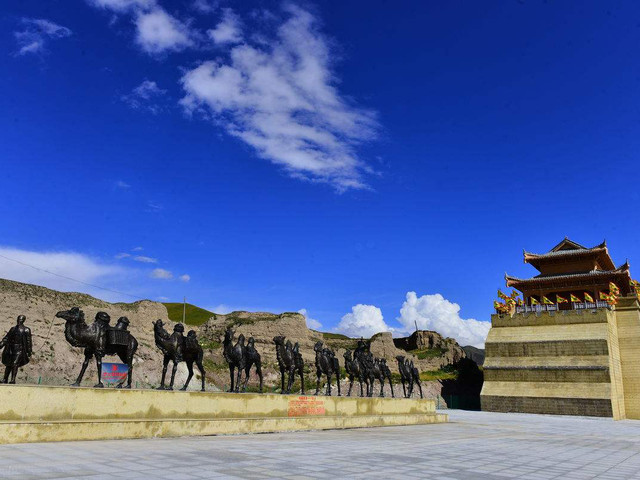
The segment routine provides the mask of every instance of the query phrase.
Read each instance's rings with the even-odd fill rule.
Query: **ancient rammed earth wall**
[[[481,395],[482,409],[490,411],[604,416],[616,419],[640,418],[640,351],[637,347],[640,343],[640,306],[635,297],[624,297],[614,310],[603,309],[582,311],[543,312],[536,314],[492,315],[492,327],[486,342],[485,381]]]

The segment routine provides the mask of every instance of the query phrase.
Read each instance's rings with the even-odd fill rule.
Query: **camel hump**
[[[197,350],[199,346],[198,339],[194,336],[188,335],[185,339],[185,346],[187,350],[192,351]]]

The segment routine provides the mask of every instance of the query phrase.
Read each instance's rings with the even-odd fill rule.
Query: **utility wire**
[[[141,297],[133,295],[123,292],[111,289],[82,281],[63,275],[40,268],[6,256],[0,254],[0,257],[13,262],[29,267],[38,271],[46,273],[81,284],[106,291],[122,295],[133,298],[137,300],[142,299]]]

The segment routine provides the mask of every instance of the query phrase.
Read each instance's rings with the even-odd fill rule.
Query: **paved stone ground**
[[[347,430],[230,436],[10,445],[0,446],[0,478],[18,480],[63,478],[100,479],[123,478],[133,479],[266,478],[364,478],[368,479],[421,478],[444,480],[502,480],[516,478],[538,480],[553,479],[640,479],[640,421],[615,422],[609,419],[477,412],[449,411],[451,424]]]

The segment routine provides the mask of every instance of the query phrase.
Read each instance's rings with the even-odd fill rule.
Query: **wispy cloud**
[[[151,278],[169,280],[173,278],[173,273],[168,270],[160,268],[156,268],[150,274]]]
[[[89,4],[95,7],[107,10],[117,14],[131,15],[136,28],[136,43],[144,52],[153,55],[171,51],[179,51],[195,45],[194,37],[198,36],[187,24],[170,14],[158,4],[157,0],[87,0]]]
[[[71,36],[72,32],[69,28],[59,25],[49,20],[44,19],[22,18],[21,22],[23,26],[22,30],[13,32],[18,45],[17,55],[35,54],[44,52],[47,44],[49,40],[63,38]]]
[[[141,246],[137,246],[133,248],[132,251],[136,252],[140,251],[142,251],[145,249]]]
[[[156,213],[162,210],[163,208],[163,206],[159,204],[152,201],[148,201],[147,204],[147,211]]]
[[[0,277],[25,283],[34,284],[62,291],[79,291],[110,300],[130,300],[126,293],[114,292],[135,279],[137,274],[134,270],[118,265],[81,253],[70,251],[38,251],[9,247],[0,247]]]
[[[122,259],[127,258],[132,256],[128,253],[122,252],[115,255],[116,260],[117,259]]]
[[[185,283],[190,281],[191,279],[190,275],[186,274],[184,274],[179,277],[179,279],[180,281],[185,282]]]
[[[139,12],[136,17],[135,21],[137,29],[136,43],[145,51],[150,54],[158,54],[167,51],[179,51],[194,44],[191,33],[188,26],[169,14],[163,9],[158,7],[148,12]]]
[[[131,185],[121,180],[117,180],[115,184],[116,188],[127,189],[131,187]]]
[[[158,260],[155,258],[150,257],[146,256],[136,256],[132,259],[138,262],[145,263],[158,263]]]
[[[202,13],[208,14],[214,12],[218,7],[220,1],[214,0],[194,0],[192,4],[193,8],[198,11]]]
[[[207,31],[207,33],[212,40],[217,44],[233,44],[241,42],[243,38],[241,22],[239,17],[229,8],[225,8],[223,11],[223,15],[222,19],[215,28]]]
[[[261,38],[229,48],[228,59],[206,61],[183,75],[182,84],[186,94],[181,103],[188,112],[202,112],[212,116],[229,134],[238,138],[255,149],[258,155],[281,166],[294,177],[329,183],[341,191],[352,188],[367,188],[364,173],[372,171],[355,153],[356,145],[376,137],[377,123],[375,114],[371,111],[356,107],[337,90],[337,78],[332,69],[330,43],[320,31],[316,18],[307,11],[289,4],[285,8],[286,18],[273,33],[267,31],[259,32],[252,38]]]
[[[314,330],[319,330],[322,326],[322,325],[318,320],[311,318],[309,314],[308,313],[307,309],[302,309],[297,312],[299,313],[305,317],[307,327]]]
[[[160,101],[165,95],[167,91],[160,88],[155,81],[144,80],[141,84],[134,88],[129,94],[121,96],[121,100],[133,109],[142,109],[147,110],[155,114],[159,113],[164,108],[160,102]]]

